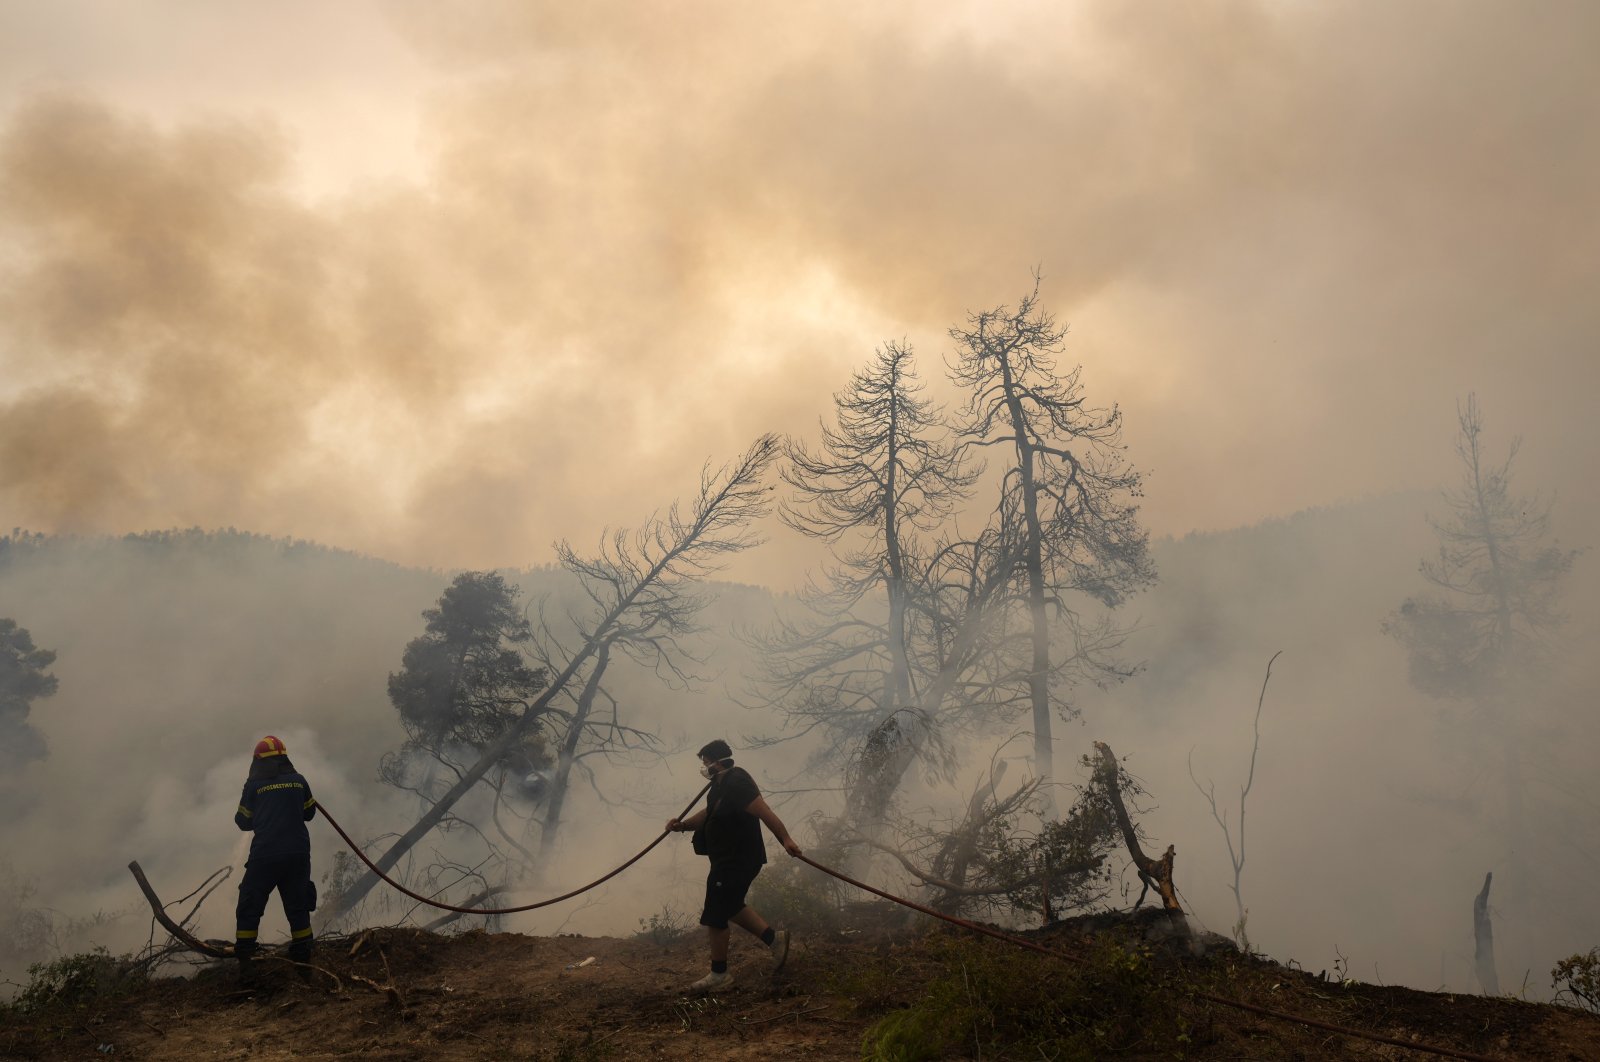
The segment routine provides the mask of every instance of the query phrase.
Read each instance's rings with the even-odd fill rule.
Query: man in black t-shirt
[[[729,744],[717,739],[699,750],[703,775],[711,780],[706,807],[683,820],[669,819],[667,830],[696,832],[696,851],[707,855],[711,863],[701,924],[707,926],[711,953],[711,972],[690,987],[691,992],[705,993],[730,986],[734,978],[727,968],[731,922],[757,936],[772,953],[774,970],[781,967],[787,956],[789,931],[773,929],[745,900],[747,891],[767,859],[760,827],[764,822],[791,856],[801,855],[801,849],[775,812],[768,805],[748,772],[734,765]]]

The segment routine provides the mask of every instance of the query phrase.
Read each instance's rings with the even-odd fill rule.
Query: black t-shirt
[[[704,824],[705,851],[713,863],[763,864],[767,861],[759,818],[745,809],[761,795],[752,777],[743,769],[736,766],[723,771],[714,779],[708,794],[709,812]]]

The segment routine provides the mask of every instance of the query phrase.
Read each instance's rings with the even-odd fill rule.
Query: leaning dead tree
[[[499,737],[484,746],[481,755],[417,821],[374,862],[380,871],[387,872],[450,813],[451,809],[513,746],[527,738],[573,682],[591,666],[603,647],[635,637],[651,652],[682,618],[667,621],[668,633],[662,636],[656,629],[671,610],[669,602],[686,594],[686,587],[718,569],[728,557],[759,542],[750,525],[769,510],[771,494],[763,479],[781,446],[776,436],[764,435],[737,460],[720,469],[705,468],[696,498],[687,511],[675,504],[631,535],[617,531],[603,543],[598,558],[581,559],[564,542],[557,547],[563,565],[596,575],[583,587],[597,609],[579,631],[580,641],[565,664]],[[328,905],[320,924],[328,926],[353,909],[380,880],[370,869]]]
[[[1110,747],[1104,743],[1096,741],[1094,746],[1099,756],[1098,777],[1106,788],[1116,814],[1116,819],[1126,845],[1143,885],[1136,907],[1140,905],[1151,888],[1155,888],[1162,900],[1163,907],[1180,925],[1184,923],[1182,907],[1178,900],[1173,882],[1173,867],[1176,846],[1170,845],[1159,860],[1150,857],[1144,852],[1121,795],[1119,784],[1119,765]]]

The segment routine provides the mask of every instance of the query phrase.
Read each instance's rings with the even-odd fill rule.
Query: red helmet
[[[275,756],[286,755],[286,748],[283,742],[277,737],[269,735],[257,743],[254,750],[254,759],[263,759]]]

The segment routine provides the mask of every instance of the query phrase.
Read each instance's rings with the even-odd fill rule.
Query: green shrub
[[[876,961],[869,959],[838,964],[831,967],[824,978],[824,984],[831,994],[852,1001],[858,1014],[878,1013],[897,1005],[906,994],[905,968],[880,955]]]
[[[659,911],[639,921],[640,929],[634,935],[634,939],[647,940],[664,948],[673,944],[684,938],[691,930],[692,926],[689,915],[666,905]]]
[[[26,1012],[68,1007],[75,1008],[125,991],[132,977],[126,961],[112,957],[104,947],[98,947],[90,952],[65,956],[49,962],[32,964],[29,968],[29,983],[18,996],[15,1006]]]
[[[995,1058],[1020,1049],[1026,1058],[1038,1055],[1062,1059],[1095,1059],[1132,1051],[1165,1050],[1181,1056],[1187,1032],[1172,1007],[1157,1003],[1164,994],[1148,949],[1103,938],[1085,962],[1076,963],[980,942],[946,939],[933,944],[946,973],[930,982],[916,1004],[882,1018],[863,1038],[863,1062],[921,1062],[958,1050]]]
[[[923,1008],[898,1011],[887,1016],[870,1028],[864,1038],[862,1056],[863,1062],[922,1062],[939,1057],[945,1042],[944,1032],[937,1027],[936,1019]]]
[[[1591,1012],[1600,1013],[1600,946],[1584,954],[1575,954],[1559,962],[1552,970],[1552,985],[1558,989],[1555,998],[1556,1002],[1566,1003]]]

